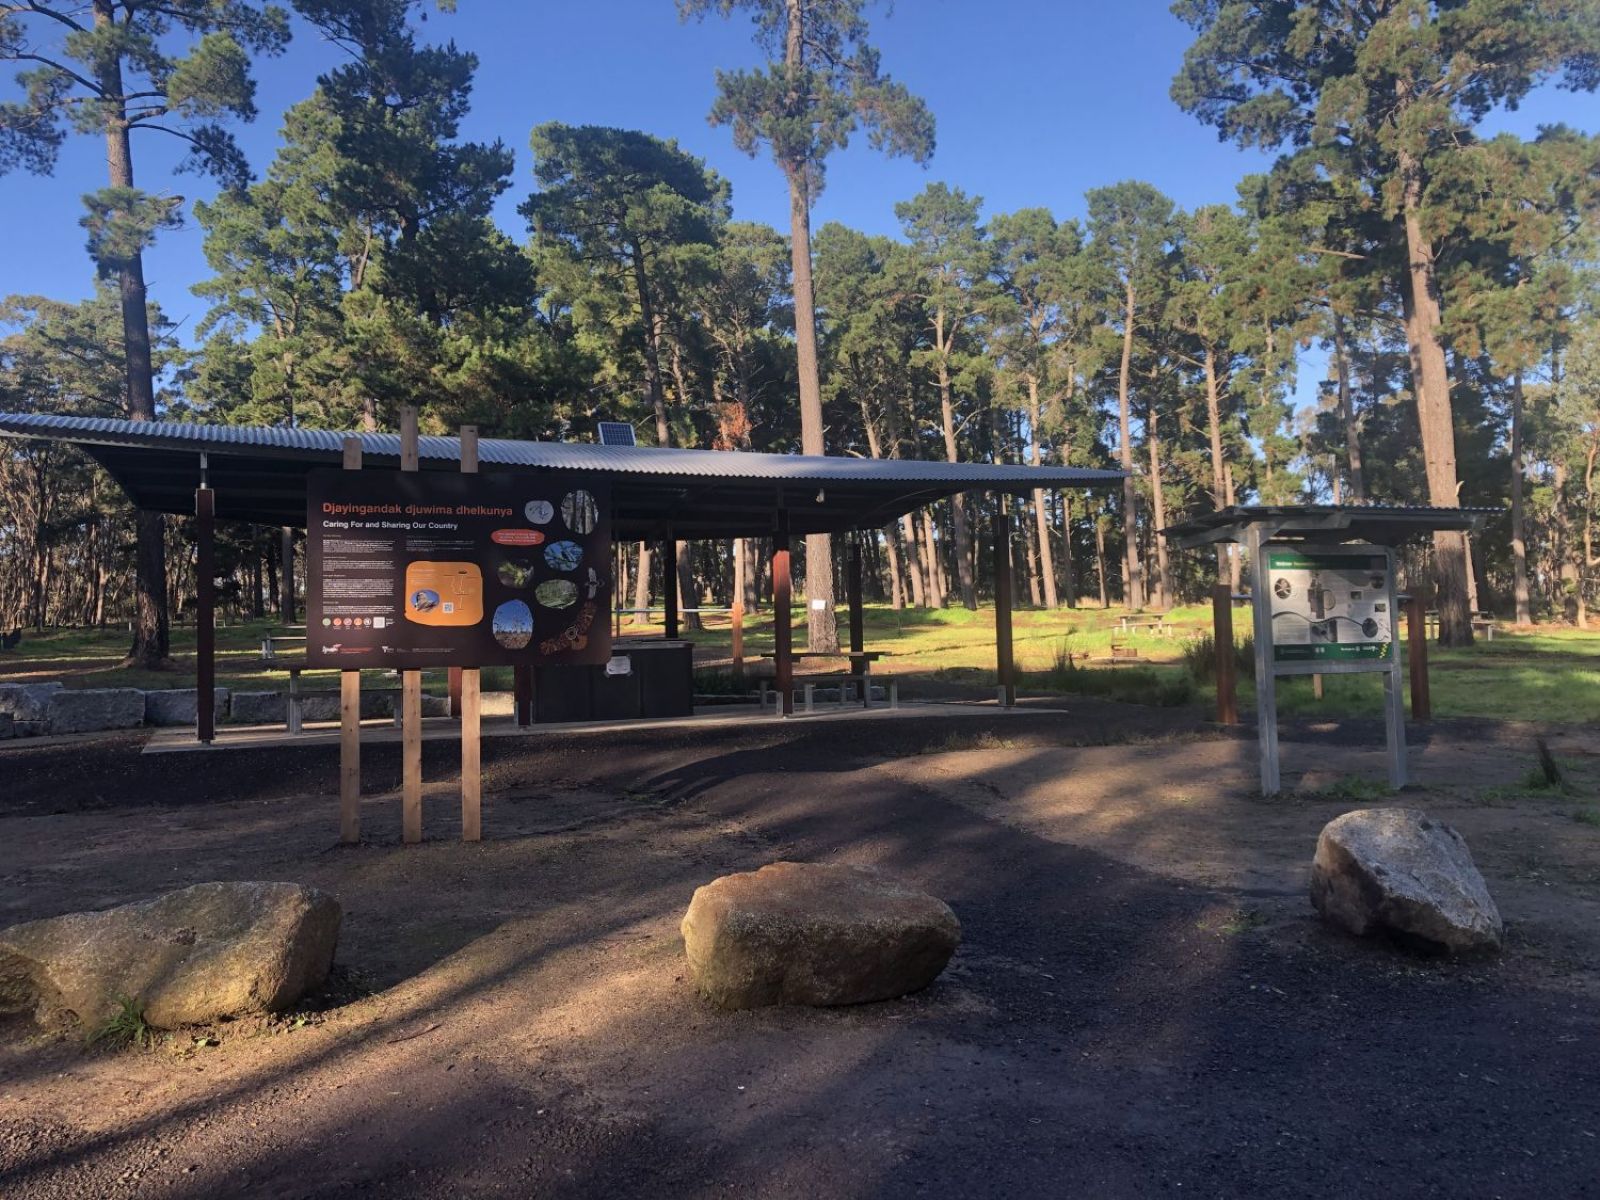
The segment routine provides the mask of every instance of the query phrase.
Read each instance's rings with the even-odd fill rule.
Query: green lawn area
[[[1193,683],[1183,662],[1184,647],[1210,629],[1210,606],[1194,606],[1171,611],[1174,636],[1116,630],[1121,610],[1018,611],[1014,617],[1014,646],[1024,691],[1072,690],[1153,703],[1211,706],[1211,685]],[[1434,713],[1573,723],[1600,719],[1600,633],[1552,627],[1528,634],[1505,630],[1467,650],[1430,650]],[[886,655],[874,668],[879,675],[990,686],[995,680],[994,609],[896,610],[872,604],[865,613],[865,645]],[[173,635],[175,670],[158,672],[131,670],[118,665],[128,639],[123,631],[27,631],[20,648],[0,655],[0,679],[60,679],[76,687],[130,686],[148,688],[193,686],[193,629],[177,628]],[[1279,712],[1294,715],[1376,715],[1382,712],[1382,682],[1377,676],[1327,676],[1323,700],[1314,699],[1309,678],[1279,679]],[[268,690],[284,686],[285,671],[260,665],[259,642],[275,623],[250,621],[218,630],[218,684],[240,690]],[[713,662],[731,655],[731,627],[726,614],[716,614],[703,631],[687,634],[703,648],[699,657]],[[762,611],[745,621],[745,653],[748,660],[773,649],[771,613]],[[485,688],[501,691],[510,688],[510,668],[485,670]],[[1138,664],[1110,666],[1112,642],[1137,651]],[[306,673],[307,687],[333,686],[335,671]],[[804,608],[795,606],[796,648],[804,647]],[[624,634],[660,634],[660,623],[624,626]],[[1252,680],[1240,678],[1240,706],[1253,704]],[[443,672],[429,672],[426,688],[443,692]],[[1236,636],[1243,637],[1249,614],[1235,609]],[[380,686],[386,671],[365,672],[373,686]],[[844,611],[840,609],[840,637],[848,637]],[[1074,669],[1061,669],[1070,654]]]

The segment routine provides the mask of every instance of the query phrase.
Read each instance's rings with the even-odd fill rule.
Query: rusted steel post
[[[1008,707],[1016,703],[1016,692],[1013,653],[1012,609],[1012,584],[1009,519],[1003,505],[993,519],[992,534],[993,542],[996,604],[995,622],[996,634],[997,673],[1002,705]]]
[[[214,492],[206,485],[196,491],[196,573],[197,595],[196,630],[197,691],[197,738],[202,743],[213,742],[215,734],[215,611]]]
[[[779,695],[779,712],[786,717],[793,714],[793,677],[791,612],[792,594],[789,521],[787,511],[780,508],[777,518],[777,526],[773,546],[772,565],[774,608],[774,641],[776,676],[775,684]]]
[[[1411,700],[1411,718],[1417,721],[1431,720],[1431,700],[1428,670],[1426,624],[1423,598],[1419,595],[1412,595],[1406,600],[1407,622],[1407,651]]]
[[[1232,590],[1227,583],[1219,583],[1212,589],[1216,691],[1216,719],[1219,724],[1229,726],[1238,725],[1236,670],[1236,661],[1232,624]]]

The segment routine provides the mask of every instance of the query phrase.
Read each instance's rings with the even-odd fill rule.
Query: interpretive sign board
[[[605,480],[566,473],[462,474],[428,471],[320,470],[308,475],[307,637],[309,665],[344,669],[506,665],[604,664],[610,657],[610,494]]]
[[[1406,783],[1404,711],[1400,685],[1400,661],[1394,623],[1397,601],[1391,548],[1366,544],[1273,543],[1265,539],[1260,522],[1250,524],[1246,535],[1252,566],[1257,720],[1262,794],[1271,796],[1280,790],[1276,697],[1276,676],[1382,672],[1390,782],[1396,790]]]
[[[1267,544],[1264,548],[1268,581],[1263,598],[1269,607],[1273,665],[1278,674],[1315,673],[1323,674],[1388,670],[1395,655],[1395,598],[1391,554],[1381,547]]]

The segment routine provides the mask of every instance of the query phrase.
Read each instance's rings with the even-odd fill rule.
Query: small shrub
[[[1215,681],[1216,652],[1214,635],[1209,632],[1203,632],[1184,643],[1182,650],[1183,661],[1191,677],[1199,684],[1209,684]],[[1246,635],[1243,640],[1235,642],[1235,673],[1237,679],[1248,679],[1254,676],[1254,656],[1253,635]]]
[[[131,1046],[142,1049],[148,1048],[154,1044],[155,1033],[145,1021],[143,1006],[128,996],[116,996],[117,1011],[88,1037],[89,1045],[105,1045],[113,1047]]]
[[[1064,639],[1056,649],[1052,666],[1035,680],[1044,690],[1096,696],[1117,701],[1167,707],[1177,707],[1191,703],[1196,697],[1195,681],[1186,672],[1158,670],[1150,667],[1093,669],[1077,665]]]
[[[1591,805],[1577,809],[1573,814],[1573,819],[1579,823],[1595,827],[1600,827],[1600,808]]]

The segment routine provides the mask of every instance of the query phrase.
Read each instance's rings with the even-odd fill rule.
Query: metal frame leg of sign
[[[1248,550],[1251,558],[1254,630],[1257,722],[1258,730],[1260,783],[1263,796],[1276,795],[1280,790],[1280,767],[1279,763],[1272,624],[1268,578],[1269,574],[1263,551],[1263,531],[1259,525],[1251,525],[1248,532]]]
[[[1279,674],[1310,675],[1382,672],[1384,684],[1389,784],[1397,790],[1407,783],[1402,667],[1399,651],[1400,634],[1393,550],[1385,547],[1351,544],[1328,546],[1267,544],[1261,527],[1253,524],[1247,532],[1247,547],[1251,558],[1260,779],[1262,795],[1271,796],[1281,792],[1281,782],[1276,705],[1276,679]],[[1274,549],[1298,554],[1383,557],[1384,565],[1384,598],[1388,630],[1387,652],[1380,661],[1357,650],[1351,661],[1328,660],[1317,654],[1279,669],[1274,641],[1273,585],[1269,556]],[[1313,623],[1335,626],[1349,617],[1328,615],[1325,621]],[[1381,615],[1373,596],[1373,618]]]

